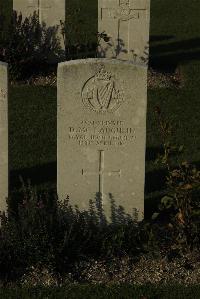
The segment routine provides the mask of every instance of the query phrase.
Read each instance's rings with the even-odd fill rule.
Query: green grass
[[[56,162],[56,88],[50,87],[39,87],[21,86],[11,88],[9,109],[10,121],[10,158],[11,170],[22,170],[24,169]],[[148,153],[146,164],[146,171],[152,171],[155,167],[154,160],[156,157],[156,153],[160,146],[160,140],[154,116],[153,110],[156,105],[160,106],[165,116],[169,118],[175,130],[174,137],[174,142],[185,146],[185,151],[182,159],[186,159],[192,162],[199,162],[199,154],[198,147],[200,139],[199,133],[199,112],[197,108],[199,105],[199,94],[198,89],[184,87],[182,90],[170,89],[172,90],[163,89],[149,90],[148,97],[148,110],[147,133],[147,149]]]
[[[10,133],[11,159],[12,169],[22,169],[26,167],[32,167],[41,164],[45,164],[55,160],[56,154],[56,111],[57,107],[56,100],[56,88],[46,87],[35,87],[21,86],[19,87],[11,88],[11,95],[9,105]],[[22,156],[26,159],[21,159]]]
[[[21,175],[25,178],[30,178],[33,184],[40,186],[55,187],[56,185],[56,88],[50,87],[37,87],[22,86],[18,87],[12,87],[9,108],[10,154],[11,180],[15,186],[19,186],[18,176]],[[200,158],[199,149],[200,144],[199,125],[199,90],[193,86],[191,87],[185,87],[181,90],[171,89],[172,90],[163,89],[149,90],[148,97],[147,136],[146,175],[146,200],[149,212],[148,198],[155,198],[165,188],[164,184],[163,173],[155,163],[156,156],[160,151],[161,144],[155,119],[153,110],[156,105],[160,106],[165,116],[170,119],[175,131],[173,136],[174,142],[180,145],[184,145],[184,151],[180,158],[183,162],[185,160],[199,165]]]
[[[56,100],[56,88],[46,87],[37,87],[21,86],[11,88],[9,106],[9,132],[10,158],[11,182],[15,186],[19,186],[19,175],[21,175],[25,178],[30,178],[34,184],[40,185],[48,183],[50,179],[51,185],[55,185],[56,181],[56,118],[57,105]]]
[[[80,42],[84,43],[87,41],[94,42],[95,44],[96,40],[96,34],[98,30],[98,21],[97,23],[98,15],[98,1],[94,0],[86,0],[82,1],[78,0],[68,1],[66,0],[66,20],[70,31],[72,28],[72,32],[76,33],[72,36],[70,36],[70,39],[75,42]]]
[[[188,287],[180,285],[162,286],[155,286],[151,285],[141,286],[128,285],[124,284],[125,285],[113,285],[109,286],[101,285],[71,285],[63,287],[47,288],[42,287],[28,288],[10,288],[0,289],[0,297],[3,299],[45,299],[63,299],[67,298],[72,299],[81,299],[85,298],[90,299],[108,299],[117,299],[115,298],[124,299],[180,299],[200,299],[200,285],[192,286]]]

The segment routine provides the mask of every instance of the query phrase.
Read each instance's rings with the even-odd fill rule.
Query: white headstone
[[[65,21],[65,0],[40,0],[39,3],[39,12],[40,22],[45,22],[47,25],[49,27],[57,25],[60,25],[60,20]]]
[[[6,211],[7,207],[6,200],[8,196],[8,77],[7,64],[5,63],[0,62],[0,211]]]
[[[117,206],[122,206],[125,212],[131,215],[133,211],[137,210],[139,219],[143,218],[144,200],[145,156],[146,122],[147,87],[147,70],[146,66],[136,65],[125,61],[105,59],[89,59],[66,62],[58,65],[58,103],[57,126],[57,184],[59,200],[63,200],[68,197],[72,205],[78,205],[80,210],[87,210],[89,206],[89,200],[94,199],[96,193],[101,193],[103,208],[108,219],[111,213],[110,208],[110,193],[113,197]]]
[[[98,0],[98,10],[99,14],[98,19],[98,32],[106,34],[109,40],[102,39],[101,37],[99,49],[99,57],[115,58],[147,64],[148,59],[149,41],[150,6],[150,0]]]

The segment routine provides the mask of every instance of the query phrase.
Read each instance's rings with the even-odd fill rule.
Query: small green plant
[[[31,16],[23,20],[22,14],[17,14],[14,10],[11,22],[7,27],[7,31],[1,36],[0,41],[0,60],[7,62],[9,65],[10,70],[9,70],[11,78],[14,80],[21,79],[29,75],[34,71],[37,73],[42,70],[49,60],[55,59],[59,57],[61,53],[61,49],[60,42],[57,36],[58,27],[47,27],[44,23],[40,25],[37,13],[35,13]]]
[[[1,216],[0,240],[0,277],[4,280],[11,280],[21,276],[29,269],[33,268],[51,269],[51,271],[62,274],[67,272],[73,265],[82,260],[95,259],[103,258],[104,259],[126,255],[136,256],[147,250],[148,234],[142,224],[133,220],[124,213],[121,207],[117,207],[111,194],[110,195],[112,210],[112,218],[113,222],[107,223],[101,203],[101,196],[97,193],[94,201],[90,200],[89,211],[80,211],[77,207],[71,208],[68,198],[65,202],[59,202],[54,192],[38,192],[31,185],[29,181],[26,185],[22,179],[22,188],[8,202],[9,205],[8,216]],[[16,203],[12,206],[12,202]]]
[[[181,153],[183,149],[183,146],[175,146],[169,141],[173,130],[171,124],[163,116],[158,106],[155,110],[157,118],[163,145],[163,154],[159,156],[157,163],[160,162],[167,170],[166,184],[168,188],[168,192],[161,200],[159,208],[159,212],[153,215],[153,220],[158,217],[163,218],[167,216],[168,227],[175,231],[175,244],[173,244],[173,248],[181,248],[185,246],[192,249],[194,245],[200,241],[199,237],[200,229],[200,171],[194,166],[185,161],[180,163],[175,167],[172,163],[171,157],[173,153]]]

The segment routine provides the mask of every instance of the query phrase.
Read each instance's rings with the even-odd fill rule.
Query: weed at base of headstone
[[[199,218],[200,212],[200,202],[199,198],[200,192],[200,172],[195,165],[192,165],[186,161],[181,162],[179,157],[185,147],[172,144],[172,134],[174,133],[174,129],[169,120],[165,119],[159,107],[155,107],[155,112],[160,132],[163,149],[163,154],[159,156],[156,162],[161,164],[167,170],[166,183],[168,190],[167,194],[162,198],[157,212],[153,214],[152,219],[156,221],[161,221],[165,222],[169,230],[174,234],[171,246],[172,251],[180,253],[183,249],[191,250],[198,245],[200,241],[199,236],[200,222]],[[176,155],[178,166],[175,166],[171,159],[173,155]]]

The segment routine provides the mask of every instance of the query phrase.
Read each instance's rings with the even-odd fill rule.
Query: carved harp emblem
[[[124,94],[121,88],[117,84],[110,73],[105,70],[104,66],[100,66],[102,67],[97,71],[95,75],[87,80],[83,87],[82,92],[82,99],[84,106],[93,110],[94,111],[102,113],[108,112],[112,112],[116,111],[124,100]]]

